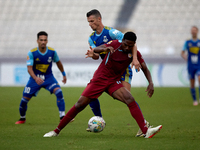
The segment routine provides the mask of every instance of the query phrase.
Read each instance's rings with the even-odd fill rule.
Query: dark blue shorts
[[[54,77],[53,75],[45,79],[44,83],[40,85],[39,86],[31,76],[28,82],[23,91],[23,96],[26,97],[32,98],[31,97],[33,96],[37,96],[37,94],[41,88],[45,88],[47,90],[51,93],[53,93],[53,90],[58,87],[60,87],[60,86],[57,81]]]
[[[195,77],[195,75],[200,76],[200,68],[192,67],[188,67],[189,80],[190,79],[194,79]]]

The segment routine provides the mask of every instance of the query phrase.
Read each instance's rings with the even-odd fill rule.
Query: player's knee
[[[59,99],[63,99],[63,94],[61,89],[60,88],[58,89],[54,92],[58,100]]]
[[[85,97],[81,96],[77,102],[76,102],[75,106],[77,109],[81,111],[82,110],[90,103],[90,99],[89,99]]]
[[[130,94],[128,96],[127,94],[124,98],[124,100],[126,104],[130,104],[131,102],[135,101],[134,97]]]

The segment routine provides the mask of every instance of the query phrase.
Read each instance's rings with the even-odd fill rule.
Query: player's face
[[[134,46],[135,42],[134,41],[130,41],[130,40],[123,39],[122,42],[122,43],[121,47],[124,52],[129,53],[131,52],[132,54],[132,50]]]
[[[44,49],[45,49],[48,41],[47,38],[47,36],[43,35],[42,35],[38,37],[40,38],[37,40],[37,41],[39,48]]]
[[[198,33],[198,29],[196,27],[192,27],[191,29],[191,33],[193,38],[196,38]]]
[[[101,18],[99,17],[97,17],[93,15],[92,15],[88,17],[87,16],[87,20],[88,22],[90,27],[91,27],[93,31],[96,31],[101,21]]]

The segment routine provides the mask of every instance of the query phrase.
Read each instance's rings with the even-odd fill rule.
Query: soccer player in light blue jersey
[[[99,11],[95,9],[93,9],[86,14],[87,20],[90,26],[94,32],[91,34],[88,40],[89,44],[92,48],[94,48],[103,44],[105,44],[110,41],[113,40],[117,40],[121,41],[123,38],[124,34],[118,30],[115,29],[111,27],[105,26],[103,24],[101,15]],[[121,81],[123,85],[126,89],[130,91],[131,90],[132,70],[130,64],[129,66],[126,70],[122,76]],[[99,101],[97,98],[96,100],[94,100],[89,104],[95,116],[100,116],[102,117]],[[135,43],[133,50],[133,56],[136,56],[133,59],[132,65],[134,64],[136,69],[139,71],[140,65],[137,58],[137,47]],[[92,58],[95,59],[99,59],[100,56],[103,60],[107,52],[104,52],[99,54],[95,53],[94,54]],[[136,136],[144,136],[140,129]],[[153,82],[151,83],[152,87],[150,91],[152,94],[153,92]],[[149,126],[149,121],[148,123],[145,119],[147,126]],[[85,130],[89,131],[88,129]]]
[[[65,115],[65,104],[63,94],[60,86],[57,81],[54,77],[52,73],[52,62],[55,62],[60,71],[62,72],[63,78],[62,82],[65,84],[67,80],[66,74],[64,70],[63,66],[58,56],[56,51],[52,48],[51,47],[47,47],[48,38],[48,34],[46,32],[42,31],[37,34],[37,39],[38,47],[37,47],[33,49],[28,52],[27,61],[27,66],[28,72],[30,75],[29,81],[28,82],[24,89],[23,94],[19,108],[20,115],[20,119],[14,124],[24,124],[26,121],[26,117],[27,105],[30,100],[32,96],[36,96],[40,89],[44,88],[50,92],[50,93],[54,93],[57,98],[57,107],[58,105],[60,119],[62,119]]]
[[[198,39],[198,28],[195,26],[194,25],[191,29],[191,31],[192,39],[186,41],[183,47],[183,49],[181,53],[181,55],[187,62],[187,66],[190,82],[190,89],[193,100],[193,105],[196,106],[198,105],[198,102],[196,98],[195,83],[195,75],[199,76],[198,77],[199,87],[199,96],[200,94],[200,39]],[[200,96],[199,98],[199,103],[200,101]],[[186,53],[187,51],[187,55]]]

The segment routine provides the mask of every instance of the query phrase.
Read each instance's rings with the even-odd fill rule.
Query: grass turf
[[[56,104],[56,97],[43,89],[39,93],[37,97],[32,98],[28,105],[27,118],[27,123],[20,125],[13,124],[19,119],[19,114],[18,109],[22,94],[23,87],[0,87],[0,149],[5,150],[20,150],[24,149],[33,150],[65,150],[69,149],[76,150],[101,150],[130,150],[137,149],[144,150],[148,149],[153,150],[177,150],[182,150],[186,149],[197,150],[200,146],[200,106],[193,107],[191,97],[189,92],[189,88],[155,88],[155,92],[152,98],[148,98],[145,92],[145,88],[132,88],[132,93],[136,100],[139,104],[145,117],[152,125],[156,126],[162,123],[163,127],[160,133],[159,133],[151,139],[138,138],[134,137],[138,130],[138,127],[135,121],[131,116],[127,107],[123,104],[113,99],[105,93],[100,98],[101,107],[104,118],[106,122],[106,127],[102,133],[90,133],[86,132],[87,124],[88,120],[93,116],[93,114],[89,107],[89,106],[79,114],[76,117],[74,122],[67,125],[62,131],[58,137],[48,138],[42,138],[45,133],[55,129],[59,122],[58,110]],[[84,88],[62,88],[65,97],[66,111],[67,111],[76,103]]]

